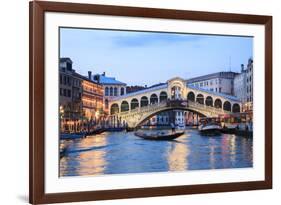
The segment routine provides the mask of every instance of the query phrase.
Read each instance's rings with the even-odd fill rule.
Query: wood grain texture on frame
[[[30,3],[29,7],[30,11],[30,36],[29,34],[30,55],[29,59],[30,65],[30,82],[29,89],[30,93],[29,104],[30,125],[29,129],[30,133],[29,146],[29,201],[34,204],[81,201],[113,199],[145,197],[175,195],[219,192],[249,190],[264,189],[268,189],[272,188],[272,17],[270,16],[231,14],[221,13],[192,11],[161,9],[128,7],[85,4],[34,1]],[[61,193],[46,194],[44,187],[44,126],[44,59],[44,11],[59,12],[108,15],[117,16],[144,17],[152,18],[173,19],[206,21],[237,23],[259,24],[265,26],[265,107],[265,181],[243,182],[198,185],[175,186],[114,190]]]

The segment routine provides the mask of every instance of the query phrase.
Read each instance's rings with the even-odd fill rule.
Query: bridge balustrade
[[[142,112],[150,111],[151,109],[158,108],[169,107],[174,108],[172,107],[179,108],[188,108],[188,107],[192,109],[193,108],[199,109],[206,112],[213,113],[227,114],[231,113],[231,112],[223,110],[223,108],[218,108],[210,106],[208,106],[204,104],[200,104],[200,103],[187,100],[173,100],[167,99],[166,101],[158,102],[160,103],[150,104],[149,105],[142,107],[136,107],[138,108],[128,110],[128,111],[121,112],[117,113],[123,115],[131,114],[135,113]]]

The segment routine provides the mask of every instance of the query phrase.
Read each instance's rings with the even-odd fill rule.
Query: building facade
[[[216,73],[210,74],[193,78],[187,80],[187,84],[190,86],[196,87],[214,92],[221,93],[229,95],[234,95],[234,79],[237,74],[238,73],[232,72],[218,72]]]
[[[97,125],[100,124],[104,115],[103,104],[103,96],[104,94],[102,85],[97,82],[93,81],[92,78],[91,73],[89,73],[88,77],[77,74],[77,76],[79,76],[82,81],[82,91],[83,89],[82,96],[82,103],[84,120],[85,120],[88,127],[92,127]]]
[[[253,106],[253,60],[250,58],[248,61],[246,68],[245,68],[243,64],[241,66],[241,73],[237,74],[234,80],[234,95],[242,101],[242,109],[243,111],[247,111],[252,110]]]
[[[94,75],[91,79],[96,82],[102,85],[104,95],[103,96],[103,100],[104,110],[108,115],[109,111],[109,102],[115,97],[121,96],[126,94],[126,83],[124,83],[115,79],[114,77],[110,77],[106,76],[105,72],[102,74],[98,74]]]
[[[65,133],[69,133],[78,132],[81,130],[82,104],[82,87],[81,78],[77,77],[75,71],[72,67],[73,63],[70,58],[61,58],[59,66],[59,100],[60,122],[60,131]]]
[[[172,123],[177,126],[179,125],[188,126],[198,125],[200,118],[201,120],[201,115],[196,113],[194,113],[191,111],[171,110],[173,111],[166,111],[158,114],[152,117],[147,121],[146,125],[159,126],[166,126],[170,127],[171,123]]]

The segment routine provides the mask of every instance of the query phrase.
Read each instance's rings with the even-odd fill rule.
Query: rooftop
[[[68,57],[62,57],[61,59],[60,57],[60,62],[71,62],[72,64],[72,60]]]
[[[190,85],[187,86],[193,89],[201,91],[207,93],[219,96],[233,101],[240,101],[239,98],[238,98],[235,96],[229,95],[222,93],[220,93],[216,92],[201,88]]]
[[[201,81],[207,80],[215,78],[226,78],[231,79],[235,77],[238,73],[230,71],[225,72],[224,70],[223,72],[219,72],[206,75],[200,76],[193,78],[187,79],[187,82],[188,84]]]
[[[124,83],[115,79],[114,77],[108,77],[103,75],[99,75],[100,79],[99,80],[100,83],[106,85],[126,85],[126,83]]]
[[[92,83],[98,84],[96,81],[92,80],[91,80],[87,77],[80,74],[76,72],[74,72],[74,76],[75,76],[83,80],[85,80]]]
[[[130,97],[141,94],[148,92],[155,91],[161,89],[167,88],[168,84],[167,86],[167,83],[163,83],[165,84],[161,84],[157,86],[152,86],[139,91],[134,92],[130,93],[120,96],[116,97],[111,100],[115,101],[113,100],[118,100],[123,98]]]

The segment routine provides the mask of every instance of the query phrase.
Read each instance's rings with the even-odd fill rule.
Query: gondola
[[[173,140],[179,137],[184,134],[184,131],[179,132],[175,132],[169,133],[165,132],[149,133],[150,134],[142,132],[138,131],[139,132],[135,132],[134,134],[139,137],[147,140]]]

